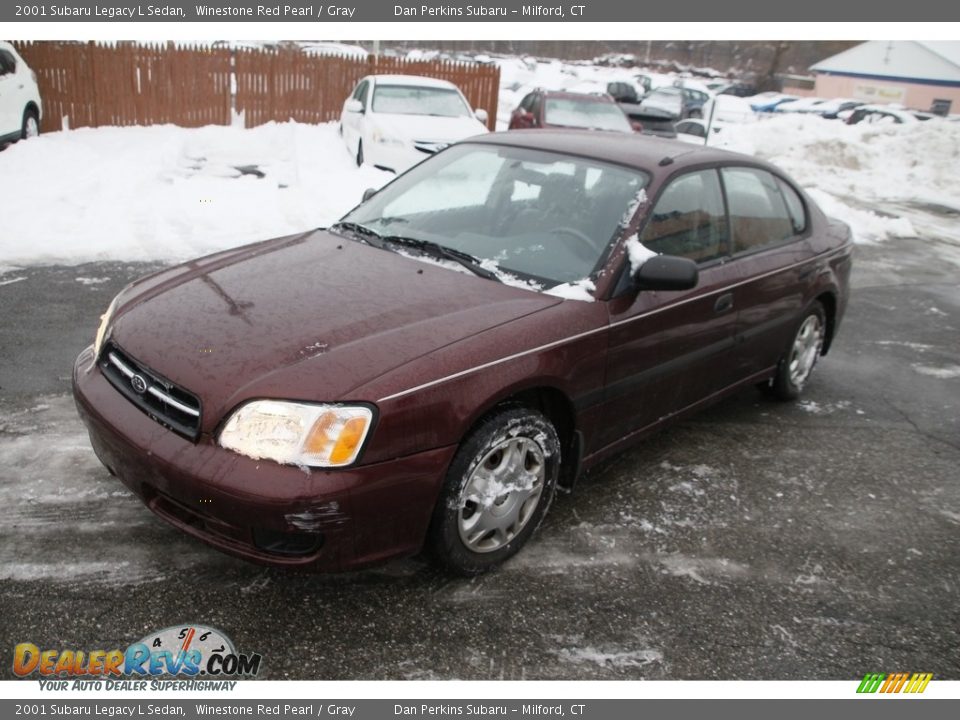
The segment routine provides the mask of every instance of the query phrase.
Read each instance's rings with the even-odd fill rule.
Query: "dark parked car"
[[[630,133],[638,129],[631,125],[630,121],[610,96],[598,94],[539,90],[527,94],[513,112],[508,129],[557,128],[571,128],[609,130]]]
[[[779,398],[797,398],[836,335],[847,301],[852,246],[848,226],[827,217],[796,184],[767,162],[723,151],[616,132],[540,131],[490,134],[453,145],[393,180],[331,227],[241,247],[160,271],[122,290],[102,319],[94,344],[79,354],[72,377],[76,402],[98,457],[161,518],[190,535],[231,554],[266,564],[326,570],[353,568],[426,549],[438,562],[458,573],[477,574],[505,560],[526,543],[547,512],[557,487],[572,488],[579,473],[661,427],[744,387],[758,385]]]
[[[755,86],[745,83],[739,82],[735,82],[724,87],[718,91],[718,94],[730,95],[742,98],[750,97],[756,94],[757,91]]]
[[[918,121],[914,114],[909,111],[897,108],[863,105],[853,110],[851,114],[845,120],[846,124],[852,125],[864,122],[870,124],[911,124]]]

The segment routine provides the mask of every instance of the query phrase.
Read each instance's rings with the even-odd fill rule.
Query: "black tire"
[[[775,375],[771,380],[758,386],[766,394],[779,400],[788,401],[797,399],[801,394],[808,381],[822,350],[826,329],[826,314],[822,304],[817,301],[809,306],[796,326],[789,343],[779,361]],[[812,329],[815,335],[808,344],[803,342],[802,334]],[[806,352],[799,351],[800,346],[806,346]]]
[[[362,167],[364,160],[363,148],[361,139],[358,143],[358,148],[356,158],[356,163],[357,167]]]
[[[452,462],[433,513],[426,544],[427,555],[445,569],[464,576],[475,576],[496,567],[520,550],[540,525],[553,499],[560,467],[561,453],[558,435],[552,423],[538,411],[513,405],[494,412],[482,419],[462,443]],[[473,497],[466,498],[468,485],[475,491],[485,473],[497,478],[507,475],[512,482],[495,486],[496,498],[492,494],[488,483],[481,506]],[[521,458],[524,468],[521,477],[510,475],[511,458]],[[514,492],[498,493],[518,480],[522,482]],[[503,525],[513,522],[510,528],[500,527],[486,531],[487,522]],[[463,528],[475,521],[471,529]],[[465,534],[474,545],[470,546]]]
[[[39,126],[39,117],[36,110],[29,108],[24,111],[21,129],[21,139],[25,140],[38,135],[40,131]],[[35,132],[31,129],[35,127]]]

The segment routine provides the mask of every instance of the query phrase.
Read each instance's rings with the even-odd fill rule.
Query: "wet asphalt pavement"
[[[591,473],[572,496],[560,496],[532,544],[499,571],[474,580],[451,579],[414,558],[369,571],[329,576],[294,574],[247,565],[186,538],[154,517],[96,462],[68,394],[72,359],[91,340],[98,317],[116,291],[151,266],[116,263],[6,271],[0,279],[0,675],[10,677],[13,644],[27,640],[45,648],[122,648],[153,630],[187,622],[222,628],[241,651],[263,654],[262,678],[279,679],[858,679],[866,672],[921,671],[960,680],[960,249],[926,238],[858,248],[852,302],[834,348],[818,367],[802,402],[772,403],[750,389],[650,439]]]

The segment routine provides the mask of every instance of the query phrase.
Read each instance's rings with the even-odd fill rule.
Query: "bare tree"
[[[767,46],[772,53],[769,65],[766,71],[758,75],[756,84],[758,91],[779,90],[779,84],[777,76],[782,70],[781,66],[784,56],[791,47],[791,43],[784,41],[775,41]]]

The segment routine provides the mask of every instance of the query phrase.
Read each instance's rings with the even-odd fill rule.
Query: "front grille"
[[[111,384],[139,409],[160,424],[189,439],[196,440],[200,432],[201,406],[199,398],[174,384],[130,357],[113,343],[108,343],[102,351],[99,361],[100,369]]]

